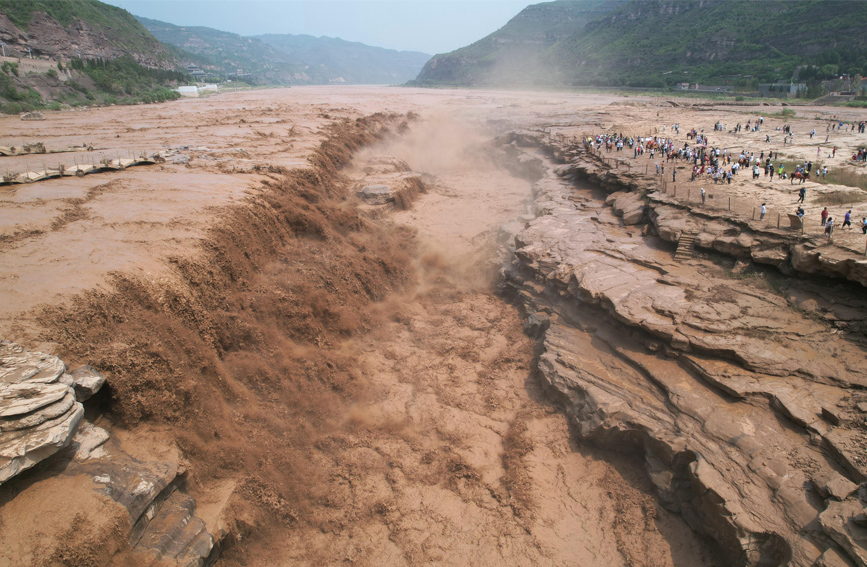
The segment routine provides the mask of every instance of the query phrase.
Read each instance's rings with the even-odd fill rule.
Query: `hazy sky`
[[[124,8],[133,14],[184,26],[205,26],[244,35],[255,35],[267,33],[285,33],[335,37],[393,49],[420,51],[430,54],[447,52],[474,42],[499,28],[526,6],[538,2],[524,0],[133,0],[103,0],[108,3]]]

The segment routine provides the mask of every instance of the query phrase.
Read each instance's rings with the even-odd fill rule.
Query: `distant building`
[[[187,73],[193,77],[194,79],[201,80],[208,78],[214,77],[214,74],[203,70],[197,66],[193,64],[188,64],[186,67]]]
[[[181,96],[186,97],[199,97],[198,88],[195,86],[181,86],[176,90]]]

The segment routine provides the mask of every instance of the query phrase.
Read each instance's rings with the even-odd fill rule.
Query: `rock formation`
[[[21,346],[4,340],[0,345],[0,484],[26,470],[68,446],[84,414],[83,406],[76,399],[73,377],[65,373],[66,366],[58,357],[36,352],[25,351]]]
[[[83,477],[91,479],[96,491],[124,507],[128,513],[131,527],[128,540],[133,550],[147,552],[163,560],[173,560],[182,567],[201,567],[214,551],[215,543],[204,522],[195,513],[195,501],[181,490],[188,474],[179,454],[172,460],[143,461],[132,457],[117,443],[110,443],[109,431],[85,420],[83,403],[98,392],[106,380],[95,368],[84,366],[66,374],[66,364],[56,356],[27,350],[14,343],[3,341],[0,345],[0,484],[15,494],[18,489],[8,484],[13,478],[40,463],[45,463],[45,478],[36,481],[26,489],[35,499],[43,489],[53,494],[51,486],[58,476]],[[4,519],[15,522],[15,510],[5,514]]]
[[[401,159],[389,156],[375,156],[363,161],[361,165],[366,182],[374,182],[356,188],[356,195],[360,200],[360,208],[365,215],[375,218],[388,211],[407,208],[417,195],[425,191],[424,183],[418,173],[412,172],[408,164]]]
[[[676,262],[672,244],[688,224],[709,224],[657,195],[647,198],[622,183],[605,188],[619,190],[604,200],[592,185],[575,183],[590,176],[585,162],[554,167],[534,187],[536,218],[515,238],[513,262],[506,272],[505,288],[527,311],[526,331],[540,340],[538,376],[563,407],[580,439],[610,449],[634,451],[644,455],[646,469],[664,506],[681,514],[694,529],[718,543],[728,565],[867,565],[864,504],[867,499],[867,462],[862,455],[867,443],[864,344],[859,325],[843,325],[831,309],[817,317],[819,304],[843,304],[842,317],[867,320],[867,303],[857,291],[836,290],[832,303],[817,284],[791,278],[778,290],[760,278],[745,278],[700,258]],[[699,231],[700,245],[759,263],[771,235],[753,231],[738,237]],[[534,142],[552,156],[566,157],[569,149],[537,136]],[[805,243],[773,234],[787,254]],[[512,134],[501,141],[533,147],[531,136]],[[733,219],[713,220],[730,227]],[[798,307],[813,302],[813,312]]]
[[[631,207],[627,225],[649,219],[653,233],[665,240],[676,244],[683,234],[694,234],[699,247],[746,259],[761,264],[774,265],[782,271],[839,278],[867,285],[867,257],[837,246],[823,237],[805,234],[785,228],[778,229],[749,220],[723,209],[703,208],[694,203],[690,204],[662,192],[657,176],[647,175],[606,163],[604,159],[577,146],[560,141],[551,141],[542,132],[516,131],[501,136],[497,142],[515,147],[540,147],[555,161],[569,163],[557,166],[555,173],[591,183],[610,194],[617,193],[619,198],[625,199],[620,206],[615,205],[616,211]],[[637,217],[637,201],[643,201],[645,216]]]

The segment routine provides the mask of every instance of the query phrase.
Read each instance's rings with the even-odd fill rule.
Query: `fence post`
[[[752,214],[752,220],[755,220],[755,215],[756,209],[757,208],[753,207]]]
[[[780,223],[781,215],[782,214],[778,213],[778,219],[777,226],[778,230],[780,227]]]
[[[687,202],[688,204],[691,200],[691,188],[688,188]]]
[[[728,210],[731,211],[731,207],[732,201],[730,196],[728,199]]]

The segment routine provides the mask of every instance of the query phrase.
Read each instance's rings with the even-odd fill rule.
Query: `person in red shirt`
[[[823,227],[826,223],[827,218],[829,214],[829,212],[826,207],[824,207],[821,213],[821,224]]]

